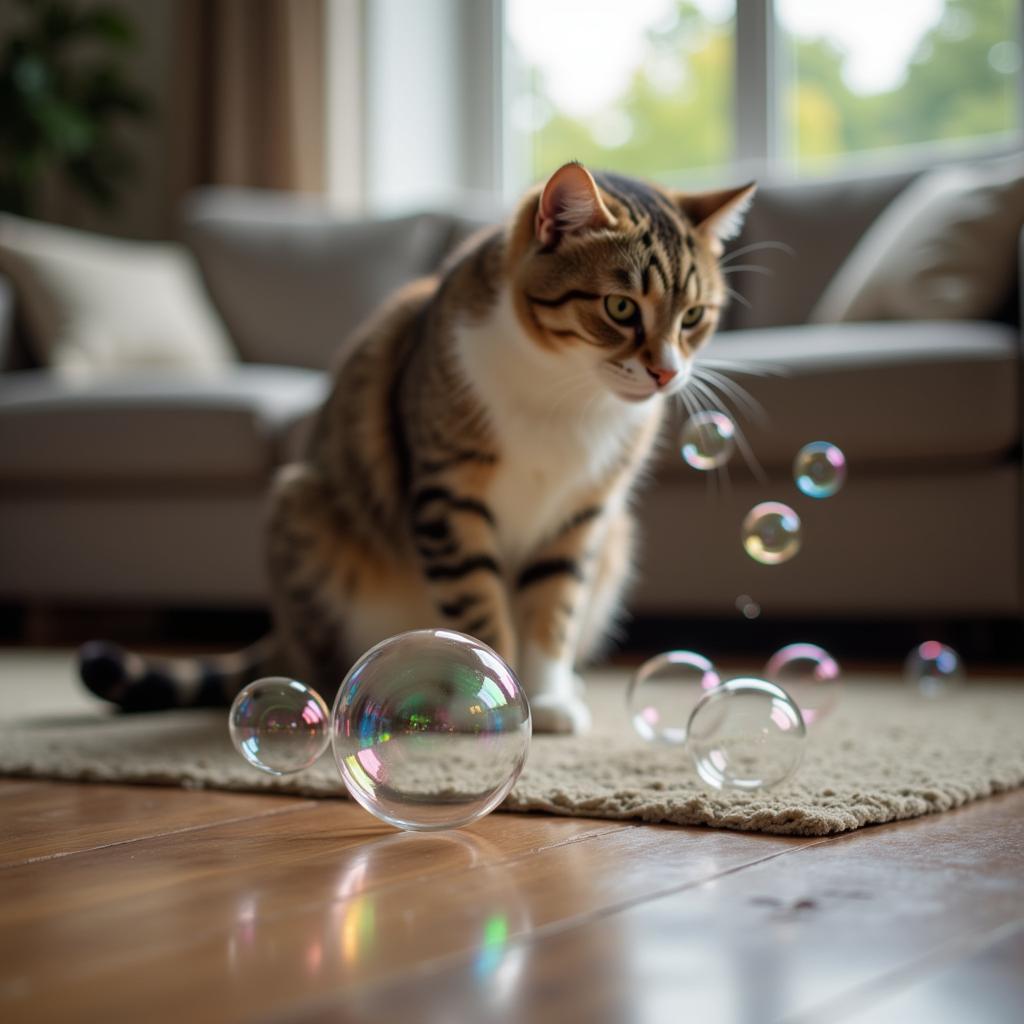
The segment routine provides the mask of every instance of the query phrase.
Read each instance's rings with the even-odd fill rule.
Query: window
[[[571,158],[621,172],[668,178],[681,171],[727,164],[733,152],[734,0],[596,0],[586,3],[570,0],[507,0],[506,27],[512,85],[506,107],[513,150],[518,157],[517,175],[536,180]]]
[[[510,195],[569,159],[674,183],[722,177],[728,164],[744,163],[730,175],[774,171],[804,175],[842,173],[844,165],[932,159],[937,149],[952,154],[1021,144],[1020,0],[581,0],[504,0],[506,186]]]
[[[1021,65],[1017,0],[883,0],[859,0],[855,3],[822,3],[818,0],[775,0],[781,36],[783,156],[789,156],[801,171],[826,172],[842,163],[844,156],[914,145],[1012,137],[1020,123],[1019,80]]]

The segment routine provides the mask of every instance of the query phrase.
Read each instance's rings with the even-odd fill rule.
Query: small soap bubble
[[[720,677],[713,665],[707,658],[693,651],[677,650],[657,655],[645,662],[636,672],[630,682],[627,693],[627,701],[634,729],[645,740],[680,744],[686,741],[686,724],[694,707],[703,694],[720,684]]]
[[[836,445],[823,441],[816,441],[802,447],[795,458],[793,470],[795,482],[801,492],[811,498],[822,499],[834,496],[842,488],[846,475],[846,460],[842,451]]]
[[[229,713],[229,734],[236,749],[253,766],[272,775],[283,775],[301,771],[316,762],[329,743],[329,715],[327,707],[320,695],[299,681],[283,677],[268,677],[251,682],[236,695]]]
[[[735,604],[736,608],[746,619],[751,620],[758,618],[761,613],[761,607],[750,595],[742,594],[737,597]]]
[[[779,686],[764,679],[746,677],[727,681],[706,693],[693,710],[687,728],[687,747],[699,777],[709,787],[715,789],[754,790],[778,785],[789,779],[798,768],[803,756],[806,736],[806,728],[798,706]]]
[[[776,565],[787,561],[797,554],[801,546],[801,521],[796,512],[788,506],[779,502],[769,501],[757,505],[748,513],[743,522],[741,531],[744,548],[750,557],[764,565]]]
[[[912,649],[905,662],[904,674],[908,683],[917,687],[923,695],[930,697],[938,697],[961,686],[966,680],[966,674],[961,658],[954,649],[937,641],[929,640]]]
[[[719,412],[711,411],[702,411],[690,416],[683,428],[681,438],[681,455],[690,466],[698,470],[706,471],[721,467],[728,462],[735,448],[735,425],[729,417]]]
[[[512,789],[525,761],[532,731],[529,704],[512,670],[493,650],[471,637],[454,631],[436,629],[407,632],[382,641],[361,657],[347,674],[338,692],[331,717],[331,743],[338,768],[351,796],[378,818],[404,829],[426,831],[461,827],[492,811]]]
[[[798,705],[805,723],[809,727],[818,722],[835,708],[840,695],[840,668],[838,663],[829,653],[819,646],[808,643],[794,643],[780,649],[769,659],[765,667],[765,677],[782,688]]]

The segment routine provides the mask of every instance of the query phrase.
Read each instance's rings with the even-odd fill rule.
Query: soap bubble
[[[795,458],[793,470],[795,482],[800,491],[811,498],[822,499],[833,496],[842,488],[846,474],[846,460],[842,451],[836,446],[828,442],[816,441],[802,447]]]
[[[722,467],[730,458],[735,448],[735,426],[729,417],[719,412],[711,411],[702,411],[690,416],[683,428],[681,438],[681,453],[684,460],[693,468],[704,471]]]
[[[962,685],[966,679],[966,674],[960,657],[954,649],[937,641],[931,640],[923,643],[913,649],[905,660],[904,673],[907,682],[918,687],[923,695],[931,697],[939,696]]]
[[[834,709],[840,694],[840,667],[834,658],[821,647],[808,643],[794,643],[780,649],[769,659],[765,667],[765,677],[781,687],[798,705],[806,725],[810,726],[819,721]]]
[[[720,678],[712,663],[705,657],[693,651],[677,650],[657,655],[644,663],[631,679],[627,693],[627,700],[634,729],[643,739],[682,744],[686,739],[686,724],[694,707],[703,694],[720,683]]]
[[[403,829],[426,831],[461,827],[492,811],[510,791],[524,764],[532,732],[529,705],[513,672],[497,654],[474,638],[457,632],[437,629],[406,632],[381,642],[363,655],[347,674],[336,697],[331,719],[331,743],[338,768],[351,796],[374,815]]]
[[[744,547],[750,557],[763,564],[776,565],[789,560],[801,549],[801,522],[796,512],[788,506],[780,502],[768,501],[755,506],[746,516],[742,525],[742,538]]]
[[[737,597],[735,604],[736,607],[746,619],[751,620],[758,618],[761,613],[761,607],[753,598],[746,594],[742,594]]]
[[[789,779],[799,766],[803,755],[806,730],[799,708],[780,686],[765,680],[751,677],[727,681],[704,695],[691,714],[687,731],[687,746],[699,777],[708,786],[715,789],[753,790],[777,785]]]
[[[312,765],[325,750],[329,741],[329,716],[327,706],[318,693],[296,680],[283,677],[269,677],[254,681],[243,688],[234,699],[229,714],[229,731],[232,742],[241,755],[253,766],[273,775],[283,775],[300,771]]]

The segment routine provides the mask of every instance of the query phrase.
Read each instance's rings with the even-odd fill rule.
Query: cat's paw
[[[592,723],[589,710],[581,698],[575,695],[543,694],[530,699],[533,732],[537,733],[578,734],[589,731]]]

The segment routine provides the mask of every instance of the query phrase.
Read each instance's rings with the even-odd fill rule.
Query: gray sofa
[[[769,249],[746,257],[774,273],[731,278],[751,306],[734,305],[713,348],[716,357],[784,374],[736,377],[765,409],[767,424],[739,418],[765,474],[761,480],[734,459],[727,479],[697,473],[677,458],[671,428],[654,479],[637,502],[645,536],[632,609],[651,616],[737,616],[736,596],[749,594],[769,616],[1013,618],[1021,614],[1021,491],[1020,329],[1013,314],[992,321],[806,325],[807,313],[853,244],[911,176],[898,175],[852,182],[768,187],[760,191],[739,245],[767,239],[788,243],[794,254]],[[201,265],[209,292],[243,356],[239,366],[217,381],[198,382],[165,373],[72,389],[31,363],[16,330],[16,304],[10,286],[0,280],[0,601],[50,607],[72,604],[214,607],[259,607],[265,598],[261,535],[264,490],[274,467],[299,449],[305,419],[326,392],[328,367],[349,329],[394,286],[435,266],[470,226],[443,214],[355,224],[338,221],[315,205],[271,194],[206,189],[190,199],[184,212],[185,237]],[[739,525],[749,507],[769,497],[791,503],[804,518],[803,549],[791,562],[770,568],[751,561],[740,546]],[[791,462],[801,444],[828,439],[843,447],[850,467],[847,485],[835,499],[815,502],[798,495],[791,477]]]

